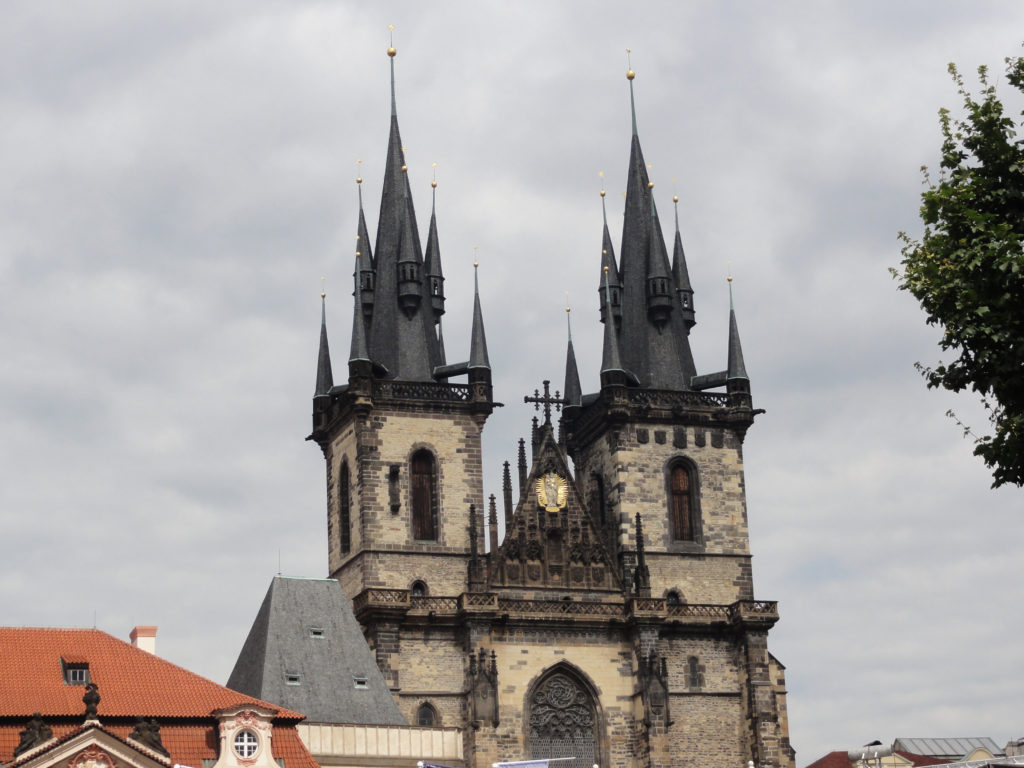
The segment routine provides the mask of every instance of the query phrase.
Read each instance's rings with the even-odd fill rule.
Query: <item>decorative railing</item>
[[[715,622],[727,623],[753,621],[760,623],[778,620],[778,606],[776,601],[738,601],[730,605],[716,604],[669,604],[665,599],[634,597],[625,603],[570,600],[502,598],[493,593],[465,593],[456,597],[411,596],[409,590],[369,589],[357,595],[352,603],[356,614],[368,609],[406,609],[415,614],[434,614],[440,616],[455,616],[461,612],[483,609],[521,616],[575,616],[624,619],[627,615],[635,616],[662,617],[670,621]]]
[[[452,597],[435,597],[416,596],[411,597],[411,611],[440,614],[445,613],[454,613],[458,608],[458,598]]]
[[[497,595],[486,593],[464,593],[460,598],[460,607],[464,609],[471,608],[480,608],[497,609],[498,605]]]
[[[730,403],[730,395],[726,393],[711,393],[695,391],[679,391],[636,389],[630,389],[628,393],[630,404],[655,408],[672,409],[680,407],[728,407]]]
[[[777,601],[740,601],[730,606],[731,611],[734,617],[738,618],[742,617],[778,619],[778,606]]]
[[[727,605],[707,604],[688,604],[666,605],[665,611],[669,617],[675,619],[684,619],[721,620],[728,621],[730,617],[731,607]]]
[[[353,601],[353,610],[357,613],[367,608],[404,608],[410,606],[410,592],[406,590],[380,589],[369,589],[357,594]]]
[[[383,380],[373,382],[373,398],[386,399],[457,402],[469,402],[471,395],[470,385],[429,382],[407,382]]]
[[[542,614],[575,615],[610,616],[622,617],[624,607],[620,604],[577,601],[549,600],[533,600],[499,599],[498,604],[499,610],[513,614]]]

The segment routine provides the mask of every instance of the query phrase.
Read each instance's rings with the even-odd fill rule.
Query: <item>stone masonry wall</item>
[[[364,421],[357,417],[337,432],[328,449],[329,563],[330,573],[338,577],[350,598],[366,587],[407,589],[416,578],[423,578],[434,595],[459,595],[465,588],[470,504],[476,505],[478,525],[485,519],[479,425],[469,413],[437,413],[377,406]],[[409,467],[412,454],[423,447],[431,451],[437,463],[438,531],[437,541],[414,541],[412,531]],[[348,555],[340,553],[338,479],[342,462],[347,460],[351,471],[352,546]],[[396,556],[398,552],[423,554],[421,558]],[[447,554],[458,556],[452,563],[436,556]],[[383,551],[388,555],[359,552],[363,549]],[[484,552],[483,536],[478,535],[479,552]],[[398,510],[392,510],[392,502],[397,500]]]
[[[721,428],[683,427],[666,424],[626,425],[620,430],[606,432],[577,456],[577,481],[588,498],[594,472],[603,475],[609,508],[619,519],[619,538],[627,549],[635,548],[635,514],[642,515],[653,596],[661,596],[670,589],[679,588],[688,602],[732,603],[745,593],[742,582],[749,566],[749,547],[741,444],[733,432]],[[667,478],[669,463],[678,457],[689,459],[697,468],[701,538],[704,546],[673,541],[670,526]],[[704,556],[657,558],[658,553],[687,553]],[[730,555],[725,559],[709,556]]]

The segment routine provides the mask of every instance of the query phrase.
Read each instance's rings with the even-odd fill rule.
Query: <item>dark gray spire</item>
[[[357,254],[356,269],[358,273],[358,287],[357,300],[361,301],[364,314],[367,320],[371,319],[374,302],[375,277],[372,251],[365,220],[361,190],[362,177],[357,177],[359,209],[357,233]]]
[[[652,194],[651,199],[651,225],[652,229],[647,262],[647,312],[648,318],[660,332],[671,319],[674,300],[672,288],[670,284],[668,259],[660,229],[660,224],[655,208]]]
[[[370,361],[366,336],[365,321],[364,313],[361,310],[360,303],[357,298],[354,305],[351,342],[350,347],[349,362],[360,361]],[[357,274],[355,283],[357,290],[359,285],[359,277]],[[358,289],[355,294],[358,298]]]
[[[571,324],[569,306],[566,310],[567,316],[568,338],[565,376],[564,385],[564,398],[567,408],[582,406],[582,393],[571,333]]]
[[[603,345],[601,373],[602,385],[609,375],[616,376],[620,374],[624,374],[624,370],[619,352],[618,339],[614,323],[605,323]],[[606,301],[610,301],[610,290],[607,280],[606,272]]]
[[[621,322],[622,313],[621,298],[621,284],[613,246],[608,227],[605,202],[605,190],[601,190],[603,224],[601,267],[601,273],[599,281],[599,303],[602,323],[607,322],[608,316],[608,306],[611,305],[611,313],[617,327]],[[607,293],[605,289],[606,282],[609,287]]]
[[[424,283],[427,293],[427,297],[434,314],[435,322],[439,323],[441,315],[445,313],[444,279],[442,270],[436,220],[436,181],[432,181],[432,205],[425,257],[425,265],[426,279]]]
[[[333,386],[333,376],[329,350],[326,325],[325,292],[321,291],[322,315],[315,392],[313,396],[317,397],[327,395]]]
[[[696,324],[693,300],[693,292],[690,280],[680,233],[678,210],[678,196],[674,196],[673,200],[675,208],[675,226],[674,247],[672,265],[672,273],[676,286],[676,290],[682,311],[682,316],[688,332]]]
[[[423,260],[393,96],[391,121],[376,243],[374,250],[375,285],[373,311],[368,336],[370,357],[389,371],[392,377],[402,380],[422,381],[433,380],[432,372],[439,358],[437,336],[434,330],[433,313],[423,306],[422,268]],[[394,93],[394,48],[390,50],[392,74],[392,97]]]
[[[732,289],[732,279],[730,276],[729,281],[730,305],[727,380],[747,380],[748,376],[745,367],[733,302]]]
[[[670,390],[686,390],[695,372],[686,329],[681,312],[669,312],[667,317],[660,311],[649,314],[648,289],[649,265],[653,264],[658,272],[668,272],[667,294],[670,299],[676,295],[676,288],[667,265],[667,251],[658,220],[652,189],[638,136],[634,132],[631,141],[625,212],[619,261],[620,280],[622,284],[622,319],[619,337],[623,368],[636,374],[642,386]]]
[[[479,294],[477,269],[479,264],[474,263],[474,305],[471,338],[471,347],[468,369],[481,368],[490,369]]]
[[[504,508],[504,523],[506,534],[510,531],[513,512],[511,476],[510,471],[510,462],[506,460],[503,464],[503,475],[502,484]]]

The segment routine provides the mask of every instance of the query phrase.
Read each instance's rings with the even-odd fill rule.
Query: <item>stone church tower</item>
[[[599,392],[583,395],[570,335],[563,394],[537,391],[531,399],[544,417],[533,421],[529,460],[520,440],[516,501],[508,461],[503,475],[504,537],[499,541],[495,496],[485,509],[480,432],[495,404],[479,294],[475,296],[470,350],[466,362],[448,363],[440,330],[445,301],[436,215],[432,207],[425,252],[421,247],[395,109],[392,47],[392,109],[383,194],[373,250],[360,202],[352,332],[347,383],[335,386],[323,323],[310,438],[320,445],[327,463],[329,575],[340,582],[396,701],[411,724],[459,727],[467,766],[485,768],[495,761],[575,756],[572,768],[680,766],[794,766],[786,716],[784,669],[767,649],[767,634],[778,618],[776,604],[753,597],[741,444],[755,416],[734,313],[730,310],[727,371],[698,376],[690,353],[689,334],[695,323],[693,299],[677,222],[671,263],[644,163],[634,115],[622,241],[617,260],[605,219],[601,257],[595,260],[604,342]]]

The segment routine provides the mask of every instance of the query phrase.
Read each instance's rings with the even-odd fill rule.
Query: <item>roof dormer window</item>
[[[84,686],[91,682],[88,662],[80,661],[74,661],[62,658],[61,663],[64,680],[67,685],[78,686]]]

